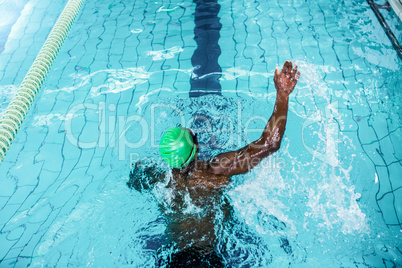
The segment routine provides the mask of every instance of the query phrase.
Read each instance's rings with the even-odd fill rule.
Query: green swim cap
[[[183,167],[187,165],[194,159],[196,152],[196,145],[195,145],[191,134],[189,130],[185,128],[179,127],[174,127],[165,132],[161,140],[159,149],[162,157],[168,165],[174,168],[179,168]]]

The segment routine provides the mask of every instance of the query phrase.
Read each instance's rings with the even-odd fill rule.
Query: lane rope
[[[41,49],[9,104],[0,120],[0,164],[1,164],[18,132],[43,83],[69,31],[83,4],[84,0],[69,0]]]

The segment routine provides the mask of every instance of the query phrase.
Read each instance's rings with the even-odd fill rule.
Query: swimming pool
[[[215,73],[220,85],[213,87],[215,94],[189,98],[195,73],[192,58],[199,45],[194,38],[196,4],[188,1],[108,1],[86,1],[34,105],[0,169],[0,266],[91,266],[100,267],[131,266],[140,267],[153,266],[157,257],[170,251],[165,235],[166,219],[157,206],[169,195],[162,183],[154,192],[140,193],[127,188],[131,163],[145,158],[159,160],[157,145],[163,132],[173,125],[184,124],[198,131],[201,144],[215,145],[203,151],[207,157],[221,151],[237,148],[254,139],[272,112],[275,91],[272,81],[274,68],[290,58],[299,65],[302,76],[290,100],[288,125],[281,149],[249,174],[235,177],[225,195],[233,208],[233,218],[229,225],[217,225],[216,230],[227,264],[236,267],[310,267],[326,265],[330,267],[390,267],[402,265],[401,221],[402,217],[401,140],[401,61],[365,1],[225,1],[219,2],[220,36],[216,42],[222,52],[214,57],[222,71]],[[1,113],[25,74],[66,2],[38,1],[25,1],[0,55]],[[401,22],[391,13],[395,33],[401,42]],[[190,207],[188,213],[197,213],[199,208]]]

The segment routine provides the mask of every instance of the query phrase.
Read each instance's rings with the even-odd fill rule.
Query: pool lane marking
[[[218,3],[218,0],[193,0],[196,5],[194,16],[195,27],[194,30],[194,39],[197,43],[197,47],[191,59],[192,64],[194,68],[192,76],[190,79],[191,87],[189,95],[192,97],[197,97],[209,94],[216,94],[221,95],[221,86],[219,80],[221,76],[222,70],[218,63],[218,59],[221,53],[220,47],[218,43],[220,36],[220,30],[222,25],[218,16],[221,7]]]

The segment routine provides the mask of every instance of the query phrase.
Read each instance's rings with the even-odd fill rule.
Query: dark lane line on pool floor
[[[218,43],[220,36],[220,30],[222,26],[218,14],[221,7],[216,0],[193,0],[196,5],[194,16],[195,23],[194,34],[194,38],[197,44],[197,48],[194,53],[191,60],[194,68],[193,74],[190,79],[191,87],[189,95],[192,97],[197,97],[209,94],[216,94],[221,95],[221,86],[219,82],[221,75],[221,68],[218,63],[218,59],[221,53],[221,50]]]

